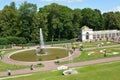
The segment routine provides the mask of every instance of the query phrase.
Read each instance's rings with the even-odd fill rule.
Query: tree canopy
[[[74,9],[74,10],[66,6],[60,5],[56,3],[53,3],[40,8],[37,11],[37,7],[36,4],[29,3],[25,1],[25,2],[21,4],[18,8],[16,8],[16,4],[13,2],[10,3],[10,5],[6,5],[1,11],[0,9],[0,38],[11,37],[18,37],[23,38],[27,41],[25,42],[31,42],[38,43],[39,41],[39,29],[42,28],[44,37],[46,42],[47,41],[60,40],[77,38],[79,29],[83,26],[85,25],[91,28],[93,28],[93,30],[101,30],[108,29],[106,30],[113,29],[120,29],[120,12],[110,12],[104,13],[102,14],[100,10],[96,9],[87,8],[81,9]]]

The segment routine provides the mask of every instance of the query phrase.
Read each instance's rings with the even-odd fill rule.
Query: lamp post
[[[72,61],[72,56],[70,50],[69,46],[68,48],[67,46],[68,56],[69,63],[73,62]]]

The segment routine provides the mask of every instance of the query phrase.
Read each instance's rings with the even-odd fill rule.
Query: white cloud
[[[112,9],[104,11],[102,11],[102,13],[111,12],[120,12],[120,6],[116,6],[118,7],[115,7]]]
[[[40,0],[38,1],[47,2],[82,2],[84,0]]]
[[[119,11],[120,13],[120,6],[118,6],[116,7],[111,11],[117,12],[115,11]]]
[[[24,0],[10,0],[13,2],[22,2],[26,0]]]

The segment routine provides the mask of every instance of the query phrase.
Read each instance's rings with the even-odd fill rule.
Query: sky
[[[120,11],[120,0],[0,0],[0,10],[2,10],[3,9],[5,5],[9,5],[11,2],[15,2],[18,9],[20,5],[25,1],[29,2],[30,3],[36,4],[38,8],[45,7],[43,6],[48,5],[52,3],[57,3],[61,5],[67,6],[72,9],[78,8],[81,9],[85,8],[98,9],[102,12],[105,13],[103,12],[116,11]]]

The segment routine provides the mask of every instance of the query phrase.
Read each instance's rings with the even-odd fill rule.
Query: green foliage
[[[95,29],[93,30],[98,30],[103,29],[103,18],[101,12],[98,10],[97,9],[93,10],[89,8],[84,8],[82,11],[82,15],[83,17],[82,22],[82,26],[86,25],[89,26],[89,27]]]
[[[54,3],[47,5],[43,7],[39,8],[38,12],[36,4],[29,3],[26,1],[22,3],[18,9],[16,8],[16,4],[13,2],[10,3],[10,5],[6,5],[0,12],[0,37],[6,37],[11,36],[20,37],[24,37],[28,43],[39,43],[39,29],[42,28],[45,42],[46,41],[58,41],[66,39],[70,39],[77,38],[79,30],[82,26],[86,25],[94,30],[114,29],[120,29],[120,12],[110,12],[101,14],[101,11],[97,9],[86,8],[82,9],[75,9],[73,10],[66,6],[61,5]],[[2,44],[5,42],[1,42],[0,44]],[[15,42],[13,43],[17,43],[19,42]]]
[[[20,37],[7,37],[8,43],[9,44],[21,44],[26,42],[26,40],[24,38]]]
[[[108,26],[104,28],[107,29],[120,29],[120,12],[107,12],[109,13],[104,13],[103,16],[104,16],[104,20],[105,26]]]
[[[8,40],[5,38],[0,38],[0,45],[4,45],[8,44]]]
[[[66,43],[70,43],[75,42],[76,39],[70,39],[72,40],[68,40],[58,41],[53,41],[45,42],[45,44],[57,44]]]
[[[27,41],[27,42],[31,41],[31,39],[30,35],[31,37],[30,33],[31,35],[33,28],[32,30],[33,17],[37,10],[37,6],[35,4],[29,3],[27,3],[26,1],[20,6],[18,12],[19,10],[20,18],[19,16],[20,22],[19,20],[20,26],[19,25],[20,29],[20,33],[19,36],[22,37],[24,37]]]
[[[39,58],[38,61],[42,61],[42,58]]]
[[[9,36],[11,37],[1,38],[0,39],[0,45],[15,44],[22,44],[26,43],[26,42],[25,38],[19,37],[13,37]]]
[[[3,44],[5,45],[0,45],[0,49],[2,49],[11,48],[11,46],[10,44],[8,45]]]

